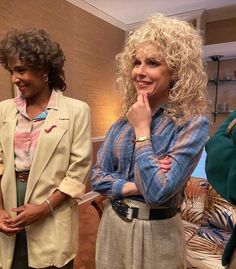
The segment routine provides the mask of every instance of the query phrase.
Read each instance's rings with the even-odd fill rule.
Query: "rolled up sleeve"
[[[71,148],[70,161],[68,169],[65,176],[61,182],[58,188],[60,191],[68,195],[73,198],[81,200],[85,192],[86,186],[86,182],[91,175],[92,159],[92,144],[91,131],[90,110],[87,104],[84,103],[84,105],[80,111],[75,115],[74,120],[73,136]]]

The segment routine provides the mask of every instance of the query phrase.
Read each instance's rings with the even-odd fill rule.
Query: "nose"
[[[146,66],[144,64],[140,64],[140,65],[136,67],[136,74],[140,76],[145,76],[146,74]]]
[[[13,84],[17,84],[20,80],[20,79],[16,74],[12,74],[11,76],[11,80]]]

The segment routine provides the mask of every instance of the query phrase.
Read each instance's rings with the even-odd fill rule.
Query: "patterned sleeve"
[[[115,122],[109,130],[106,136],[103,144],[97,154],[97,161],[95,167],[93,168],[92,179],[92,184],[93,190],[98,192],[105,196],[115,198],[122,198],[122,190],[124,185],[127,181],[123,178],[115,171],[116,163],[115,158],[113,154],[114,139],[116,132],[117,125]]]
[[[166,173],[162,172],[158,163],[158,157],[153,153],[152,141],[146,141],[142,143],[137,143],[135,151],[136,156],[135,169],[135,182],[142,194],[147,204],[162,204],[168,200],[181,190],[196,166],[205,143],[208,132],[208,119],[204,116],[195,116],[177,131],[173,139],[166,154],[172,158],[170,171]]]

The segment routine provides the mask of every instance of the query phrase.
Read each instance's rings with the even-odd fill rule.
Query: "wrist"
[[[136,143],[143,142],[149,140],[150,142],[151,138],[148,136],[138,136],[140,137],[136,137],[135,142]]]
[[[139,192],[137,188],[135,183],[131,182],[126,182],[128,183],[125,183],[123,187],[122,194],[124,196],[136,195],[140,193]]]
[[[141,136],[143,136],[150,137],[151,133],[150,135],[150,129],[143,129],[145,128],[138,130],[133,131],[135,132],[135,137],[137,138]]]
[[[46,200],[41,204],[42,210],[42,214],[45,216],[49,215],[53,215],[53,212],[54,210],[51,204],[52,210],[50,207],[48,202],[46,201],[50,201],[48,199]]]
[[[50,211],[51,215],[53,215],[54,211],[54,209],[49,199],[48,199],[45,201]]]
[[[7,213],[4,208],[0,208],[0,215],[5,215]]]

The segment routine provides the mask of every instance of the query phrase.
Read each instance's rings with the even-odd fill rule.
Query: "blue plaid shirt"
[[[97,162],[93,170],[92,181],[93,190],[98,192],[113,199],[122,198],[122,188],[127,181],[134,182],[142,194],[131,198],[143,201],[149,204],[171,207],[179,207],[182,203],[185,184],[191,175],[198,162],[207,137],[209,124],[206,116],[194,116],[183,125],[179,126],[163,113],[163,109],[161,109],[152,117],[151,130],[151,141],[146,141],[134,144],[135,136],[133,129],[126,119],[120,119],[112,125],[106,136],[105,140],[97,155]],[[167,155],[172,158],[171,169],[166,173],[162,173],[158,160],[165,157]]]

